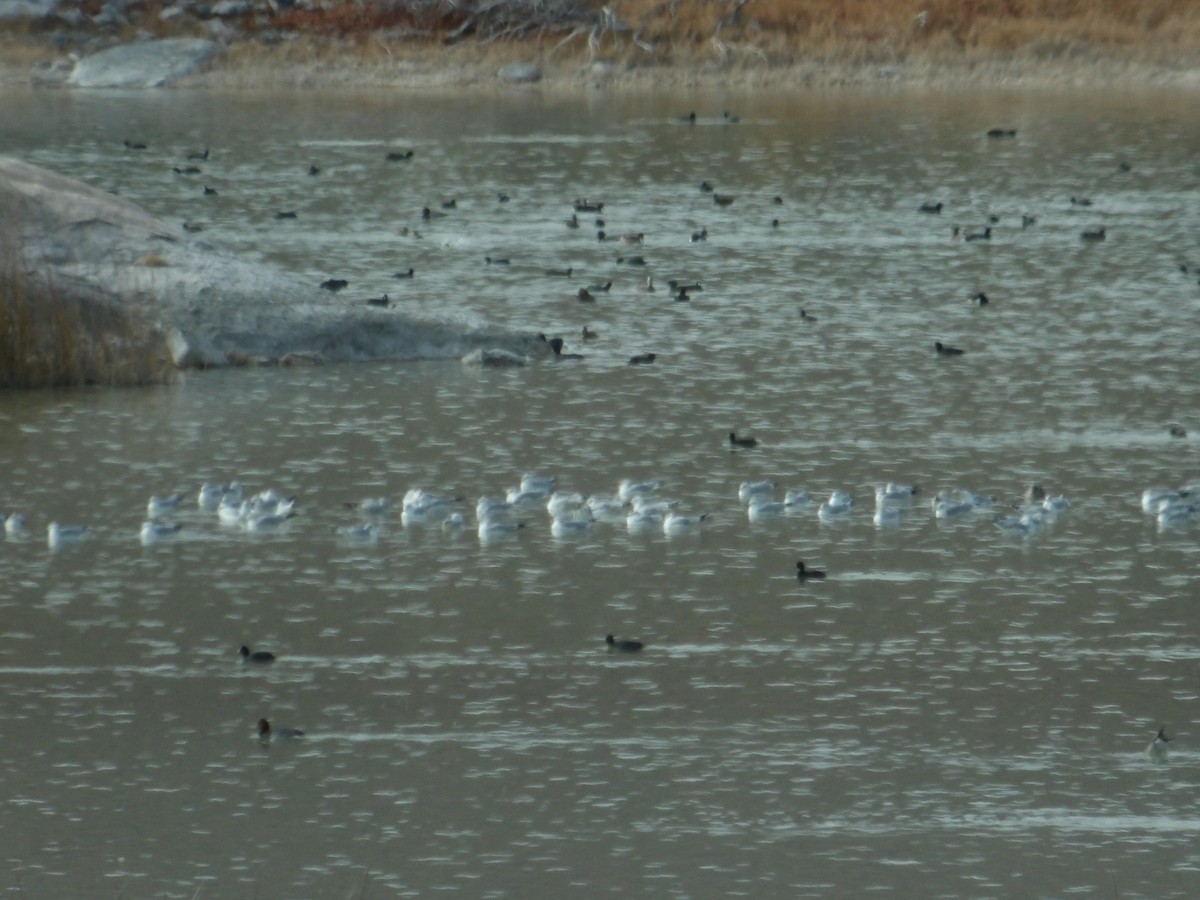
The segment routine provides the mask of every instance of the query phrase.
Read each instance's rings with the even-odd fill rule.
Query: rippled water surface
[[[0,542],[0,819],[5,895],[119,897],[835,897],[875,891],[920,897],[1192,896],[1199,878],[1197,535],[1188,523],[1162,529],[1139,506],[1141,490],[1196,480],[1196,438],[1168,436],[1172,421],[1200,434],[1198,97],[1179,93],[1074,93],[581,96],[203,95],[17,94],[0,97],[0,149],[129,196],[169,220],[203,223],[204,237],[314,278],[345,277],[347,305],[381,294],[421,315],[557,333],[586,358],[502,371],[465,368],[455,361],[189,373],[162,390],[7,395],[0,399],[0,505],[29,515],[30,534]],[[622,477],[663,479],[662,495],[709,517],[695,534],[631,533],[621,521],[557,539],[539,508],[513,536],[481,542],[474,528],[474,501],[515,486],[526,470],[554,475],[563,489],[611,494]],[[377,543],[350,544],[333,531],[358,519],[345,504],[418,486],[462,499],[466,530],[386,519]],[[249,534],[196,507],[201,482],[234,480],[296,496],[296,516],[275,533]],[[762,478],[821,497],[843,488],[858,501],[844,521],[821,523],[815,505],[751,524],[737,485]],[[992,524],[1032,481],[1072,506],[1032,536],[1013,536]],[[178,538],[143,547],[137,538],[149,496],[185,491]],[[921,486],[896,526],[875,527],[873,487],[892,480]],[[995,508],[935,521],[928,500],[950,486],[996,496]],[[591,214],[569,230],[573,198],[601,200],[608,234],[644,233],[640,246],[597,241]],[[90,525],[84,542],[51,552],[44,536],[49,520]],[[253,734],[258,717],[305,729],[303,739],[262,745]],[[1173,737],[1170,761],[1154,765],[1142,752],[1160,725]],[[606,632],[646,641],[640,654],[607,653]],[[273,666],[242,666],[241,643],[276,651]],[[952,226],[978,231],[996,214],[991,241],[952,242]],[[672,300],[668,279],[703,283],[688,303]],[[829,572],[825,582],[795,580],[798,557]],[[171,172],[208,145],[199,176]],[[758,437],[759,447],[730,451],[729,430]],[[579,288],[612,281],[591,305],[574,299]],[[965,350],[960,358],[937,357],[935,339]],[[990,127],[1017,128],[1015,139],[987,139]],[[735,200],[718,207],[701,181]]]

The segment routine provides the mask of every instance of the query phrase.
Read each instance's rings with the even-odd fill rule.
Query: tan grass
[[[38,388],[92,385],[126,386],[160,383],[170,378],[172,373],[161,334],[139,322],[136,317],[115,306],[69,296],[46,275],[27,272],[20,236],[20,208],[6,204],[0,208],[0,388]]]

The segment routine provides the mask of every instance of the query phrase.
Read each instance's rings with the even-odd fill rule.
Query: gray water
[[[128,196],[170,220],[204,223],[203,237],[320,279],[345,277],[347,305],[384,292],[406,312],[561,334],[584,358],[507,371],[467,370],[456,361],[188,373],[161,390],[12,394],[0,398],[1,507],[28,514],[29,535],[0,541],[0,828],[7,897],[840,897],[873,892],[926,897],[1193,896],[1200,862],[1195,529],[1159,526],[1139,506],[1142,489],[1195,482],[1200,320],[1197,96],[1173,92],[603,96],[196,95],[167,92],[0,96],[0,149]],[[526,470],[556,476],[562,489],[612,494],[621,478],[659,478],[684,512],[711,514],[696,533],[674,537],[601,522],[580,536],[555,538],[541,509],[512,537],[481,542],[474,529],[474,500],[515,486]],[[463,531],[386,519],[377,543],[352,544],[333,533],[359,517],[344,504],[418,487],[462,498]],[[225,527],[194,503],[201,482],[235,480],[297,497],[297,515],[274,534]],[[843,488],[858,501],[846,521],[822,524],[815,507],[751,524],[737,485],[761,478],[821,496]],[[1072,506],[1035,535],[1013,536],[993,524],[1033,481]],[[137,536],[150,494],[186,493],[178,537],[143,547]],[[644,232],[645,244],[628,248],[564,226],[577,196],[603,201],[608,233]],[[892,480],[921,486],[897,527],[873,525],[873,487]],[[944,523],[927,503],[940,487],[994,494],[997,505]],[[51,551],[44,532],[49,521],[90,525],[84,542]],[[253,729],[259,717],[306,730],[299,740],[260,744]],[[1173,737],[1169,761],[1154,764],[1142,752],[1161,725]],[[952,242],[951,226],[980,229],[996,213],[991,241]],[[606,632],[645,641],[640,654],[607,653]],[[242,666],[241,643],[277,652],[272,666]],[[689,303],[672,301],[669,278],[703,282]],[[826,582],[796,582],[799,558],[828,571]],[[199,177],[170,171],[209,145]],[[573,299],[579,287],[612,280],[593,305]],[[457,208],[428,223],[419,211],[453,197]],[[729,430],[758,437],[759,447],[730,451]],[[706,179],[735,202],[720,208],[698,186]],[[935,339],[965,349],[961,358],[938,358]],[[1019,130],[1015,140],[984,137],[998,125]],[[1105,242],[1083,242],[1080,231],[1104,226]],[[645,350],[659,354],[652,367],[626,364]],[[946,204],[939,217],[916,212],[928,200]],[[649,271],[660,290],[637,291]]]

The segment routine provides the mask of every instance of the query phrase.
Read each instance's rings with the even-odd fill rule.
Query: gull
[[[586,508],[586,498],[583,494],[575,492],[554,491],[548,499],[546,506],[548,514],[553,518],[558,518],[570,515],[577,512],[582,508]]]
[[[61,525],[56,522],[50,522],[47,528],[48,543],[51,548],[56,548],[65,544],[80,542],[86,536],[87,526],[83,525]]]
[[[27,526],[27,520],[25,515],[20,513],[13,513],[4,518],[4,527],[5,533],[9,536],[18,536],[25,533]]]
[[[147,520],[142,525],[139,533],[140,541],[144,544],[149,544],[164,539],[169,539],[179,534],[183,526],[178,523],[166,523],[153,520]]]
[[[349,541],[361,543],[373,543],[378,540],[380,528],[379,523],[360,523],[358,524],[347,525],[336,527],[335,532],[339,537]]]
[[[367,516],[381,517],[386,516],[390,513],[391,503],[386,497],[378,497],[363,499],[356,504],[348,503],[347,506],[355,509],[360,513]]]
[[[822,503],[818,510],[818,516],[823,521],[833,521],[850,513],[854,503],[853,497],[844,491],[834,490],[828,499]]]
[[[743,482],[739,485],[738,496],[739,500],[744,503],[749,503],[753,497],[772,493],[776,487],[776,482],[769,480],[761,480],[754,482],[749,481]]]
[[[664,486],[664,482],[660,480],[637,481],[626,478],[619,481],[617,494],[618,498],[624,502],[630,502],[635,495],[641,495],[655,492]]]
[[[286,726],[272,727],[267,719],[263,718],[257,722],[257,732],[259,740],[264,743],[276,740],[288,740],[303,736],[306,733],[302,730]]]
[[[153,495],[149,500],[147,506],[147,514],[152,518],[158,518],[172,513],[177,510],[183,499],[183,493],[177,492],[165,497],[161,497],[157,495]]]
[[[1165,732],[1165,728],[1160,728],[1157,735],[1147,748],[1145,752],[1150,759],[1157,761],[1165,761],[1168,755],[1168,743],[1170,739]]]
[[[663,532],[669,536],[692,532],[699,528],[703,521],[708,518],[708,514],[692,515],[683,515],[672,512],[668,512],[663,518]]]

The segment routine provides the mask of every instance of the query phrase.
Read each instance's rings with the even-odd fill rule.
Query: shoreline
[[[865,48],[842,57],[793,54],[786,60],[762,59],[750,54],[724,61],[714,53],[687,52],[659,62],[643,61],[626,54],[555,51],[529,42],[480,47],[466,44],[450,47],[408,42],[356,41],[304,37],[273,45],[246,37],[228,42],[213,63],[171,85],[169,89],[226,91],[387,89],[420,91],[472,88],[654,92],[660,90],[823,90],[1108,88],[1200,90],[1200,53],[1189,59],[1168,52],[1157,56],[1143,47],[1116,54],[1111,48],[1082,46],[1047,57],[1025,47],[1006,53],[968,49],[952,54],[889,54],[885,48]],[[65,75],[81,53],[68,53],[48,41],[7,34],[0,37],[0,89],[65,89]],[[498,74],[508,65],[536,69],[536,79],[505,79]],[[95,49],[120,43],[108,41]]]

